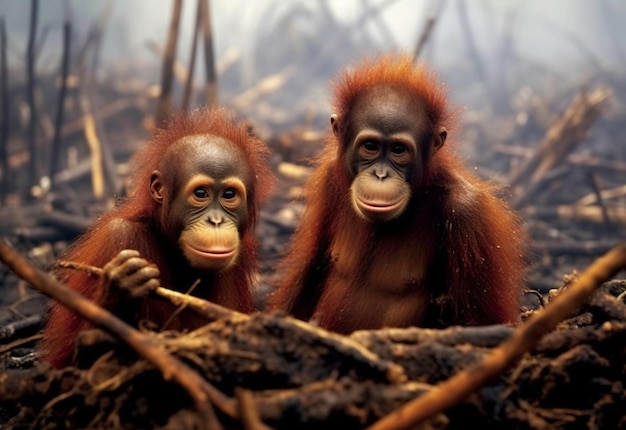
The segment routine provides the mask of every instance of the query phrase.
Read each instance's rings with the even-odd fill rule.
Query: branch
[[[160,95],[158,101],[156,116],[156,124],[160,128],[171,111],[171,93],[173,82],[173,69],[176,53],[176,47],[178,39],[180,21],[182,5],[182,0],[174,0],[173,7],[168,36],[167,44],[163,60],[161,82]]]
[[[210,320],[216,320],[230,317],[249,318],[248,315],[193,296],[176,291],[161,287],[158,287],[155,291],[156,294],[167,299],[176,306],[185,306],[199,314],[204,316]],[[56,263],[57,267],[80,270],[96,276],[102,276],[103,271],[101,268],[71,261],[60,260]]]
[[[35,96],[36,74],[35,75],[36,49],[35,45],[37,29],[39,4],[39,0],[31,0],[31,8],[29,34],[26,63],[27,69],[27,97],[29,109],[28,146],[30,155],[29,166],[29,185],[32,186],[36,185],[38,181],[37,150],[36,140],[37,130],[37,110],[35,102]]]
[[[584,90],[574,98],[565,111],[550,127],[544,138],[531,157],[525,160],[511,175],[509,182],[511,186],[521,188],[512,201],[512,205],[517,208],[525,204],[538,190],[549,172],[566,158],[576,145],[586,138],[588,130],[598,120],[605,109],[611,92],[605,88],[598,88],[589,95]]]
[[[58,170],[62,147],[61,131],[64,120],[64,110],[69,70],[70,56],[71,28],[70,22],[66,21],[63,26],[63,47],[61,65],[60,69],[61,87],[59,91],[57,102],[57,110],[56,114],[54,135],[51,153],[51,159],[49,169],[49,176],[52,183],[51,186],[55,188],[55,174]]]
[[[81,295],[65,286],[53,277],[35,266],[19,254],[4,240],[0,240],[0,259],[15,273],[35,288],[51,297],[96,325],[101,327],[127,344],[141,356],[161,371],[165,380],[174,380],[187,390],[193,400],[207,428],[220,428],[214,411],[209,400],[229,416],[233,417],[237,416],[236,406],[232,400],[226,397],[186,365],[177,359],[161,350],[154,340],[125,323],[117,317]]]
[[[201,2],[204,0],[198,0],[198,5],[197,9],[195,26],[192,34],[193,34],[192,44],[189,61],[187,69],[187,73],[184,90],[183,99],[181,106],[181,111],[187,111],[189,107],[193,85],[193,81],[197,52],[197,47],[200,29],[202,23],[201,16],[202,9]]]
[[[0,17],[0,102],[2,106],[0,122],[0,167],[2,170],[2,176],[0,179],[0,204],[4,205],[9,191],[9,166],[8,147],[9,125],[9,107],[10,109],[8,86],[8,70],[7,47],[7,38],[4,17]]]
[[[211,23],[210,4],[210,0],[200,0],[198,5],[201,16],[204,42],[204,54],[207,82],[207,105],[216,105],[218,101],[217,92],[217,80],[214,55],[213,40],[213,32]]]

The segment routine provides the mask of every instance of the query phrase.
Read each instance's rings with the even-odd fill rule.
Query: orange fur
[[[374,86],[383,85],[399,88],[424,103],[430,132],[433,136],[442,125],[451,130],[455,117],[448,107],[446,91],[423,65],[414,66],[409,56],[387,55],[361,64],[347,71],[335,81],[335,111],[342,120],[336,136],[330,136],[307,188],[307,205],[281,267],[284,276],[269,301],[268,309],[285,311],[299,318],[317,320],[322,327],[340,332],[389,326],[514,323],[519,321],[519,302],[525,264],[523,255],[525,239],[519,220],[503,201],[495,197],[497,188],[478,179],[461,164],[449,142],[425,162],[420,177],[411,178],[412,192],[410,205],[397,221],[381,224],[364,221],[352,208],[349,189],[352,179],[346,159],[351,112],[360,96]]]
[[[249,312],[254,311],[251,289],[257,269],[257,240],[254,235],[259,202],[267,197],[273,183],[273,176],[266,162],[269,150],[263,142],[250,136],[245,125],[235,123],[228,112],[218,107],[175,116],[165,128],[158,131],[150,142],[137,152],[132,164],[132,187],[126,200],[104,215],[83,235],[72,244],[62,259],[103,268],[122,249],[136,249],[147,260],[159,267],[161,286],[186,292],[198,278],[203,281],[192,294],[240,311]],[[168,147],[186,135],[211,134],[227,139],[244,154],[255,179],[246,184],[249,221],[242,229],[241,248],[235,266],[224,273],[212,273],[191,268],[179,251],[178,245],[167,240],[166,226],[162,225],[161,208],[152,198],[149,190],[150,178]],[[62,269],[56,275],[69,287],[104,306],[132,324],[145,318],[161,326],[176,308],[172,305],[160,300],[146,297],[139,303],[128,303],[106,295],[103,285],[97,277],[76,270]],[[44,332],[42,351],[43,358],[59,368],[70,361],[76,334],[90,327],[89,323],[56,302],[52,306]],[[195,328],[206,322],[188,310],[180,314],[168,328],[182,330]],[[165,166],[171,173],[185,166]]]

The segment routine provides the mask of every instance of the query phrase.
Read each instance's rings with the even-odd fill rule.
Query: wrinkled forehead
[[[423,101],[409,92],[398,87],[387,85],[381,85],[374,87],[360,94],[353,107],[351,115],[352,122],[356,128],[372,127],[386,133],[403,132],[419,133],[427,127],[427,120],[425,106]]]
[[[198,174],[204,174],[219,179],[234,176],[241,178],[245,183],[249,183],[250,177],[244,153],[233,142],[218,136],[207,134],[187,136],[178,140],[168,148],[161,162],[162,167],[170,171],[175,170],[178,176],[183,180]]]

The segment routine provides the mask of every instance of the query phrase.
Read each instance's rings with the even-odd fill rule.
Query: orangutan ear
[[[332,114],[330,117],[330,121],[333,134],[337,137],[339,136],[339,123],[340,123],[338,114]]]
[[[150,180],[150,189],[151,195],[155,202],[160,203],[158,204],[163,204],[164,197],[163,192],[163,183],[161,177],[161,172],[155,169],[152,173]]]

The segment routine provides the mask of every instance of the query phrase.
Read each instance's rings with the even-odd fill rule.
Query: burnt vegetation
[[[127,58],[101,71],[103,40],[111,33],[110,4],[105,4],[93,22],[81,28],[69,13],[61,28],[48,29],[38,0],[30,1],[28,31],[22,41],[6,30],[12,11],[0,12],[0,231],[3,240],[0,274],[0,427],[5,428],[247,428],[410,428],[418,422],[426,428],[615,428],[626,428],[626,281],[622,281],[626,232],[626,129],[624,123],[626,74],[565,29],[554,28],[555,36],[568,40],[588,65],[586,79],[577,81],[527,59],[515,46],[515,24],[503,30],[495,62],[478,48],[471,14],[463,1],[441,2],[416,22],[415,61],[436,59],[439,24],[452,10],[465,43],[465,56],[450,70],[439,69],[455,103],[455,88],[465,89],[460,126],[449,133],[478,177],[504,185],[502,196],[522,217],[531,240],[520,325],[362,330],[343,336],[279,313],[259,312],[247,315],[161,289],[152,298],[195,310],[209,322],[196,330],[183,332],[121,325],[103,309],[96,310],[91,323],[103,330],[82,332],[73,353],[76,365],[55,370],[39,360],[40,335],[50,300],[68,300],[62,288],[48,276],[69,244],[128,193],[128,161],[169,114],[198,106],[220,104],[234,111],[271,149],[270,165],[280,182],[259,216],[257,231],[261,269],[254,298],[260,310],[279,279],[276,268],[302,212],[311,165],[329,131],[326,89],[329,79],[353,60],[380,51],[399,47],[383,16],[395,1],[364,2],[353,22],[338,19],[327,0],[265,9],[255,31],[255,53],[245,60],[238,51],[214,52],[215,5],[204,0],[194,3],[193,35],[188,44],[181,42],[180,0],[173,1],[166,35],[143,46],[155,56],[148,65]],[[626,11],[612,1],[597,5],[606,22],[607,40],[620,41],[608,19]],[[59,37],[58,51],[44,43],[49,32]],[[101,267],[77,267],[99,277]],[[459,396],[437,396],[439,386]],[[146,68],[159,69],[158,76],[138,73]],[[412,422],[393,414],[402,408]],[[509,20],[522,13],[522,1]]]

